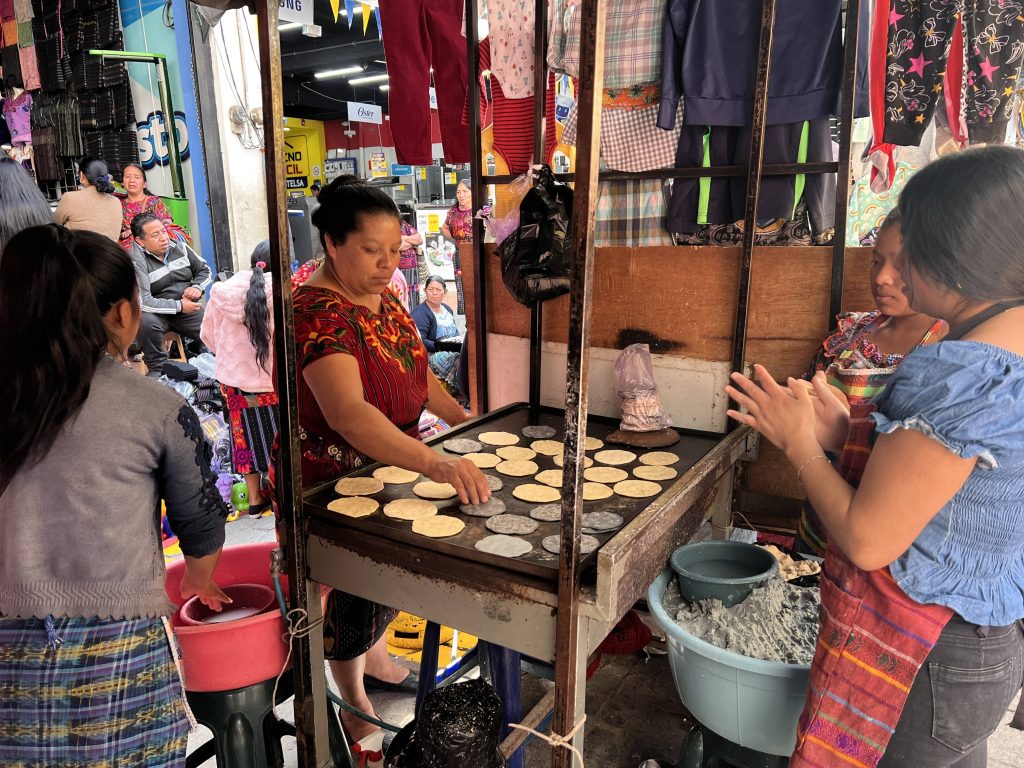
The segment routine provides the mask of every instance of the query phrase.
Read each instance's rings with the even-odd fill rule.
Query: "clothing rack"
[[[734,370],[742,370],[745,360],[748,303],[752,273],[757,201],[763,175],[839,172],[829,314],[837,314],[841,302],[859,12],[859,0],[848,0],[843,67],[839,162],[763,166],[765,116],[776,0],[763,0],[750,157],[747,167],[678,169],[638,174],[598,173],[606,0],[581,0],[579,121],[572,228],[573,258],[569,301],[568,374],[565,409],[565,461],[559,563],[553,734],[577,733],[575,744],[583,744],[576,699],[587,652],[579,637],[580,579],[579,567],[584,447],[587,424],[589,352],[593,297],[594,254],[593,229],[599,182],[603,179],[678,178],[747,176],[748,183],[732,362]],[[298,424],[293,310],[288,278],[290,267],[283,155],[283,106],[277,0],[256,2],[263,87],[266,173],[271,247],[279,279],[273,282],[275,325],[275,359],[280,392],[282,445],[277,482],[282,540],[286,553],[291,607],[304,612],[304,627],[315,626],[322,618],[318,584],[308,579],[307,548],[310,521],[303,515]],[[321,768],[331,765],[328,746],[323,647],[301,632],[292,639],[297,747],[300,766]],[[474,309],[477,392],[481,409],[487,408],[485,266],[482,221],[474,220],[473,260],[475,271]],[[534,140],[535,157],[539,157],[543,146],[542,118],[546,88],[545,39],[546,0],[536,0],[536,114]],[[473,87],[470,96],[473,200],[482,200],[482,185],[512,178],[481,176],[480,89]],[[531,314],[531,400],[539,397],[542,313],[539,307]],[[468,72],[477,73],[477,0],[466,0]],[[552,750],[554,768],[571,768],[574,758],[567,749]]]

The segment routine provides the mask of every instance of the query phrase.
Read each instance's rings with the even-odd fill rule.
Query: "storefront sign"
[[[279,19],[283,22],[294,22],[306,25],[311,25],[314,23],[313,18],[313,0],[280,0]]]
[[[169,162],[168,137],[166,130],[163,111],[150,112],[144,122],[138,122],[136,126],[139,149],[140,162],[144,169],[149,170],[157,166],[167,166]],[[175,111],[175,121],[181,161],[184,162],[190,156],[188,136],[184,112]]]
[[[287,137],[285,142],[286,188],[290,190],[303,189],[309,187],[310,168],[307,147],[307,138],[303,136]]]
[[[375,152],[370,155],[369,167],[371,178],[379,178],[388,176],[386,157],[383,152]]]
[[[326,160],[324,164],[324,174],[327,180],[329,181],[338,176],[343,175],[356,175],[356,158],[346,157]]]
[[[348,102],[347,106],[348,110],[348,117],[349,121],[371,123],[380,125],[383,121],[383,114],[382,109],[379,105],[354,102]]]
[[[397,176],[412,175],[412,165],[407,165],[395,163],[391,165],[391,175]]]

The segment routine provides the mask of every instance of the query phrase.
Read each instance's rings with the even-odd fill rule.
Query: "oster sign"
[[[349,121],[354,122],[374,123],[379,125],[383,123],[382,107],[378,105],[354,102],[348,102],[348,115]]]
[[[141,165],[147,170],[151,169],[156,166],[167,166],[169,162],[169,142],[166,130],[164,115],[162,111],[150,112],[145,121],[136,124]],[[181,162],[187,160],[190,154],[188,133],[183,112],[175,111],[175,122]]]

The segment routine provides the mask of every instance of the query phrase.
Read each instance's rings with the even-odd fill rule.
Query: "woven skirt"
[[[189,725],[183,700],[183,691],[163,622],[159,619],[110,620],[68,618],[54,620],[55,629],[64,642],[55,650],[50,648],[42,619],[0,619],[0,764],[5,768],[98,768],[102,766],[146,766],[150,768],[178,768],[184,764]]]
[[[265,473],[269,471],[274,441],[278,428],[278,399],[276,393],[248,393],[242,390],[221,384],[228,412],[232,449],[232,470],[237,474]]]

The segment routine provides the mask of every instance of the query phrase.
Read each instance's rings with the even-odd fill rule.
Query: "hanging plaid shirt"
[[[673,245],[671,237],[665,228],[665,197],[662,180],[628,180],[600,182],[600,194],[595,213],[594,241],[596,246],[611,246],[632,247]]]

